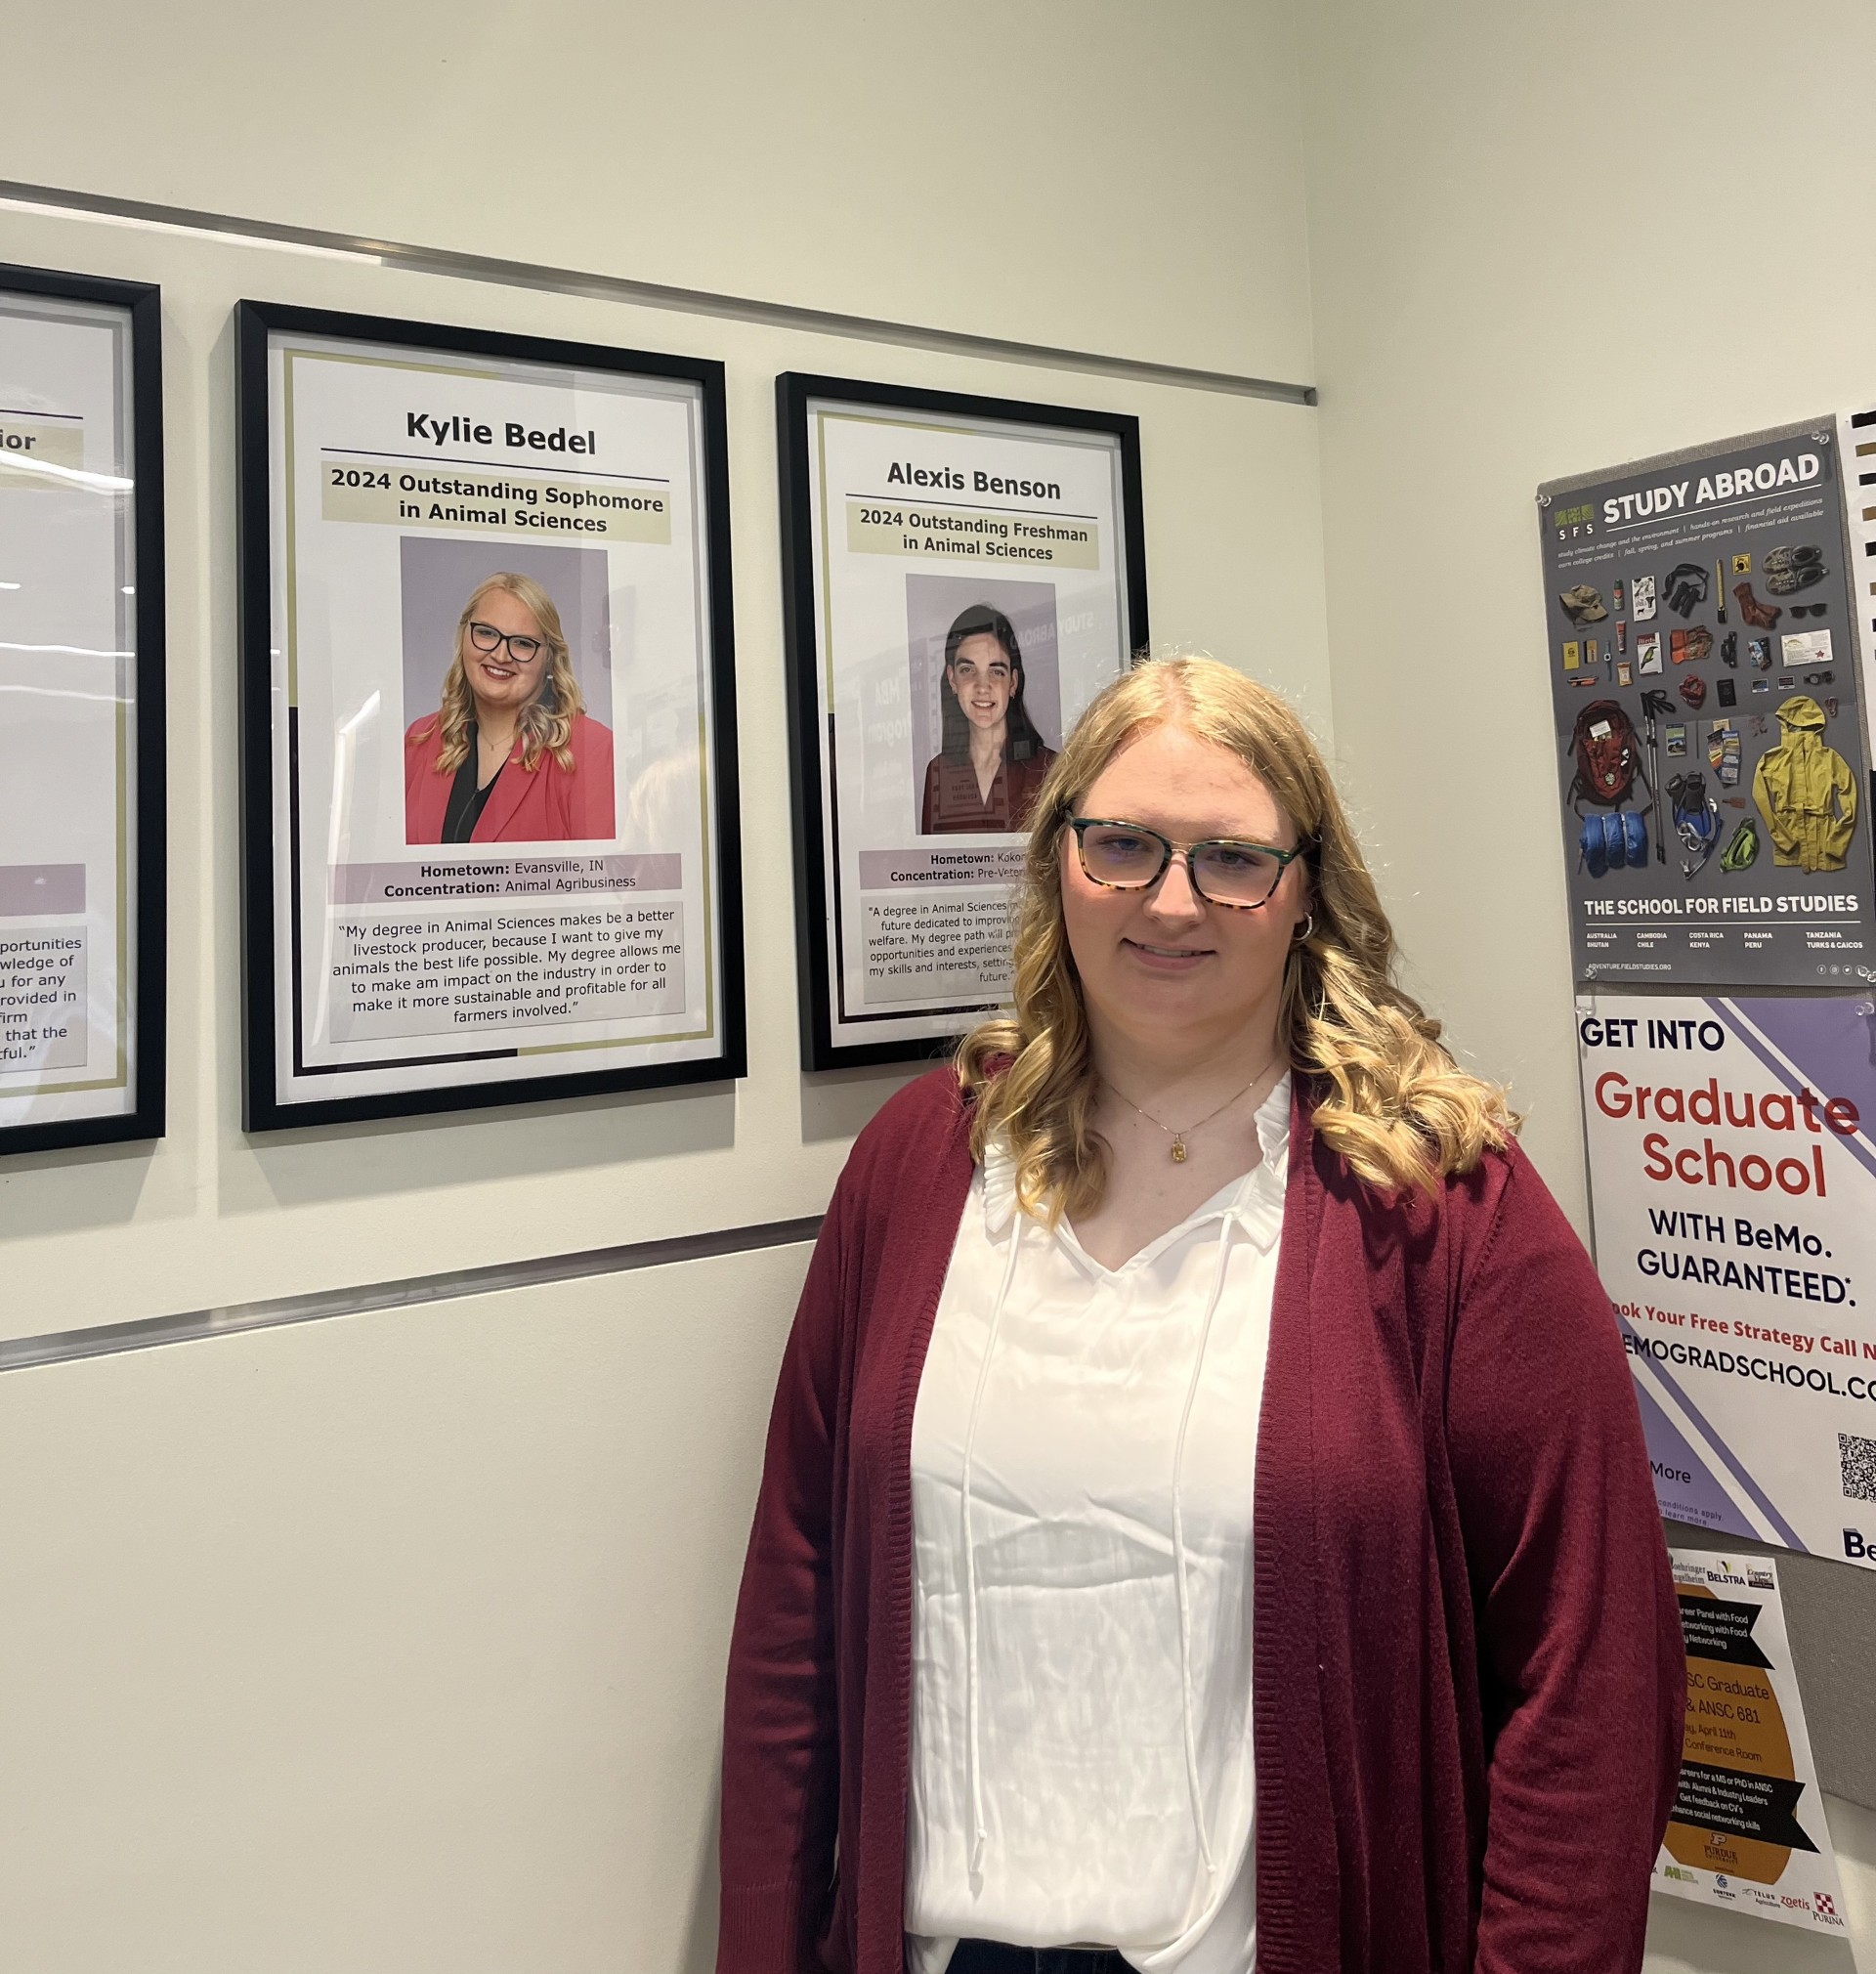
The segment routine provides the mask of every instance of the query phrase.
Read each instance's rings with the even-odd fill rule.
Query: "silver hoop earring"
[[[1293,935],[1294,943],[1302,944],[1312,934],[1314,926],[1314,918],[1312,912],[1307,915],[1303,923],[1300,930]]]

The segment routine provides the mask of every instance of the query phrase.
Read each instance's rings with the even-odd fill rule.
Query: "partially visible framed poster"
[[[1129,665],[1148,635],[1136,418],[797,373],[778,378],[802,1051],[808,1069],[919,1059],[942,1049],[1009,995],[1009,912],[1033,802],[1047,766],[1087,704]]]
[[[243,302],[238,308],[246,1128],[259,1131],[737,1077],[746,1069],[723,377],[713,362]]]
[[[8,796],[0,823],[0,1153],[156,1137],[164,1131],[165,840],[163,506],[160,304],[155,286],[0,266],[0,772]]]

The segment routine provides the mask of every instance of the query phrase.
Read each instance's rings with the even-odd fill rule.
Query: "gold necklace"
[[[1104,1075],[1101,1079],[1122,1101],[1172,1139],[1169,1155],[1173,1163],[1183,1163],[1189,1158],[1185,1138],[1210,1122],[1245,1094],[1269,1068],[1277,1057],[1273,1054],[1249,1081],[1215,1109],[1192,1125],[1175,1130],[1163,1124],[1118,1090]]]

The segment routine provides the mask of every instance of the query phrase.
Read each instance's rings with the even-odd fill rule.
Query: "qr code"
[[[1876,1439],[1846,1433],[1838,1433],[1843,1496],[1849,1499],[1876,1502]]]

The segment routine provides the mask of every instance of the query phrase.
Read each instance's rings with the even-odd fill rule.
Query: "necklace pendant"
[[[1171,1149],[1171,1158],[1175,1163],[1184,1163],[1187,1158],[1187,1150],[1181,1135],[1175,1135]]]

